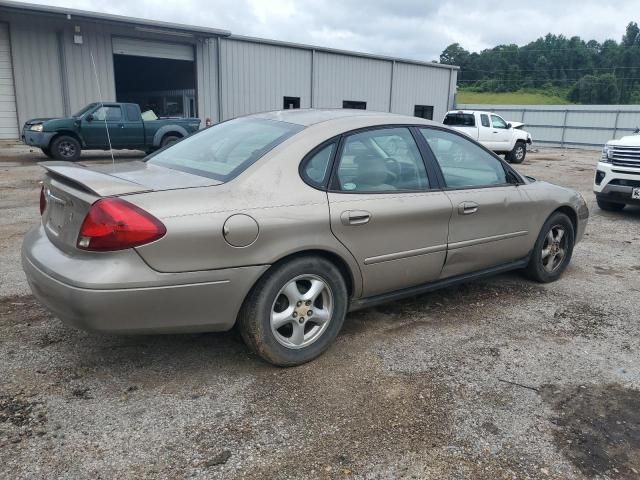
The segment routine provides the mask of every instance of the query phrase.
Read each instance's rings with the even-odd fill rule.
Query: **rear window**
[[[149,163],[226,182],[234,178],[256,161],[282,142],[303,129],[300,125],[270,120],[246,118],[240,118],[221,123],[201,131],[161,151],[149,158]]]
[[[446,115],[443,123],[450,126],[454,126],[475,127],[475,118],[473,114],[461,113],[450,113]]]

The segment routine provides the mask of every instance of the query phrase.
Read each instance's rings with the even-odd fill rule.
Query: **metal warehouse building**
[[[30,118],[70,115],[89,103],[102,100],[139,103],[143,109],[151,108],[162,116],[195,116],[214,123],[244,114],[286,108],[362,108],[440,119],[453,104],[458,67],[233,35],[228,31],[59,8],[4,1],[0,1],[0,140],[15,140],[19,138],[21,125]]]

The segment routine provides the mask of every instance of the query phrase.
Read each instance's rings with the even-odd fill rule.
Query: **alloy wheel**
[[[566,255],[568,246],[567,241],[568,238],[564,227],[560,225],[556,225],[551,228],[547,234],[542,248],[541,257],[542,265],[547,272],[552,272],[558,269],[563,262]]]
[[[72,158],[74,157],[76,152],[76,148],[74,144],[71,142],[64,141],[59,143],[58,148],[60,155],[66,158]]]
[[[272,332],[277,341],[282,345],[288,348],[295,349],[305,348],[319,339],[326,330],[332,318],[334,301],[333,294],[327,282],[317,275],[301,275],[288,282],[279,292],[272,306],[270,322]]]

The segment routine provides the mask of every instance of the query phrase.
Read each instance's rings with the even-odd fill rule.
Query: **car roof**
[[[370,119],[370,125],[384,124],[387,122],[396,124],[403,120],[408,124],[416,124],[435,125],[438,123],[418,117],[381,112],[355,109],[290,109],[284,110],[267,112],[250,115],[247,118],[257,118],[281,121],[305,126],[310,126],[315,124],[341,120],[352,117],[357,117],[361,119]]]
[[[492,112],[479,110],[452,110],[447,112],[447,114],[454,114],[458,113],[467,114],[474,114],[474,113],[491,115],[496,113]]]

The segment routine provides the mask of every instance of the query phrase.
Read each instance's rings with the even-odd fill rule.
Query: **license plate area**
[[[631,198],[640,200],[640,187],[636,187],[632,189]]]

